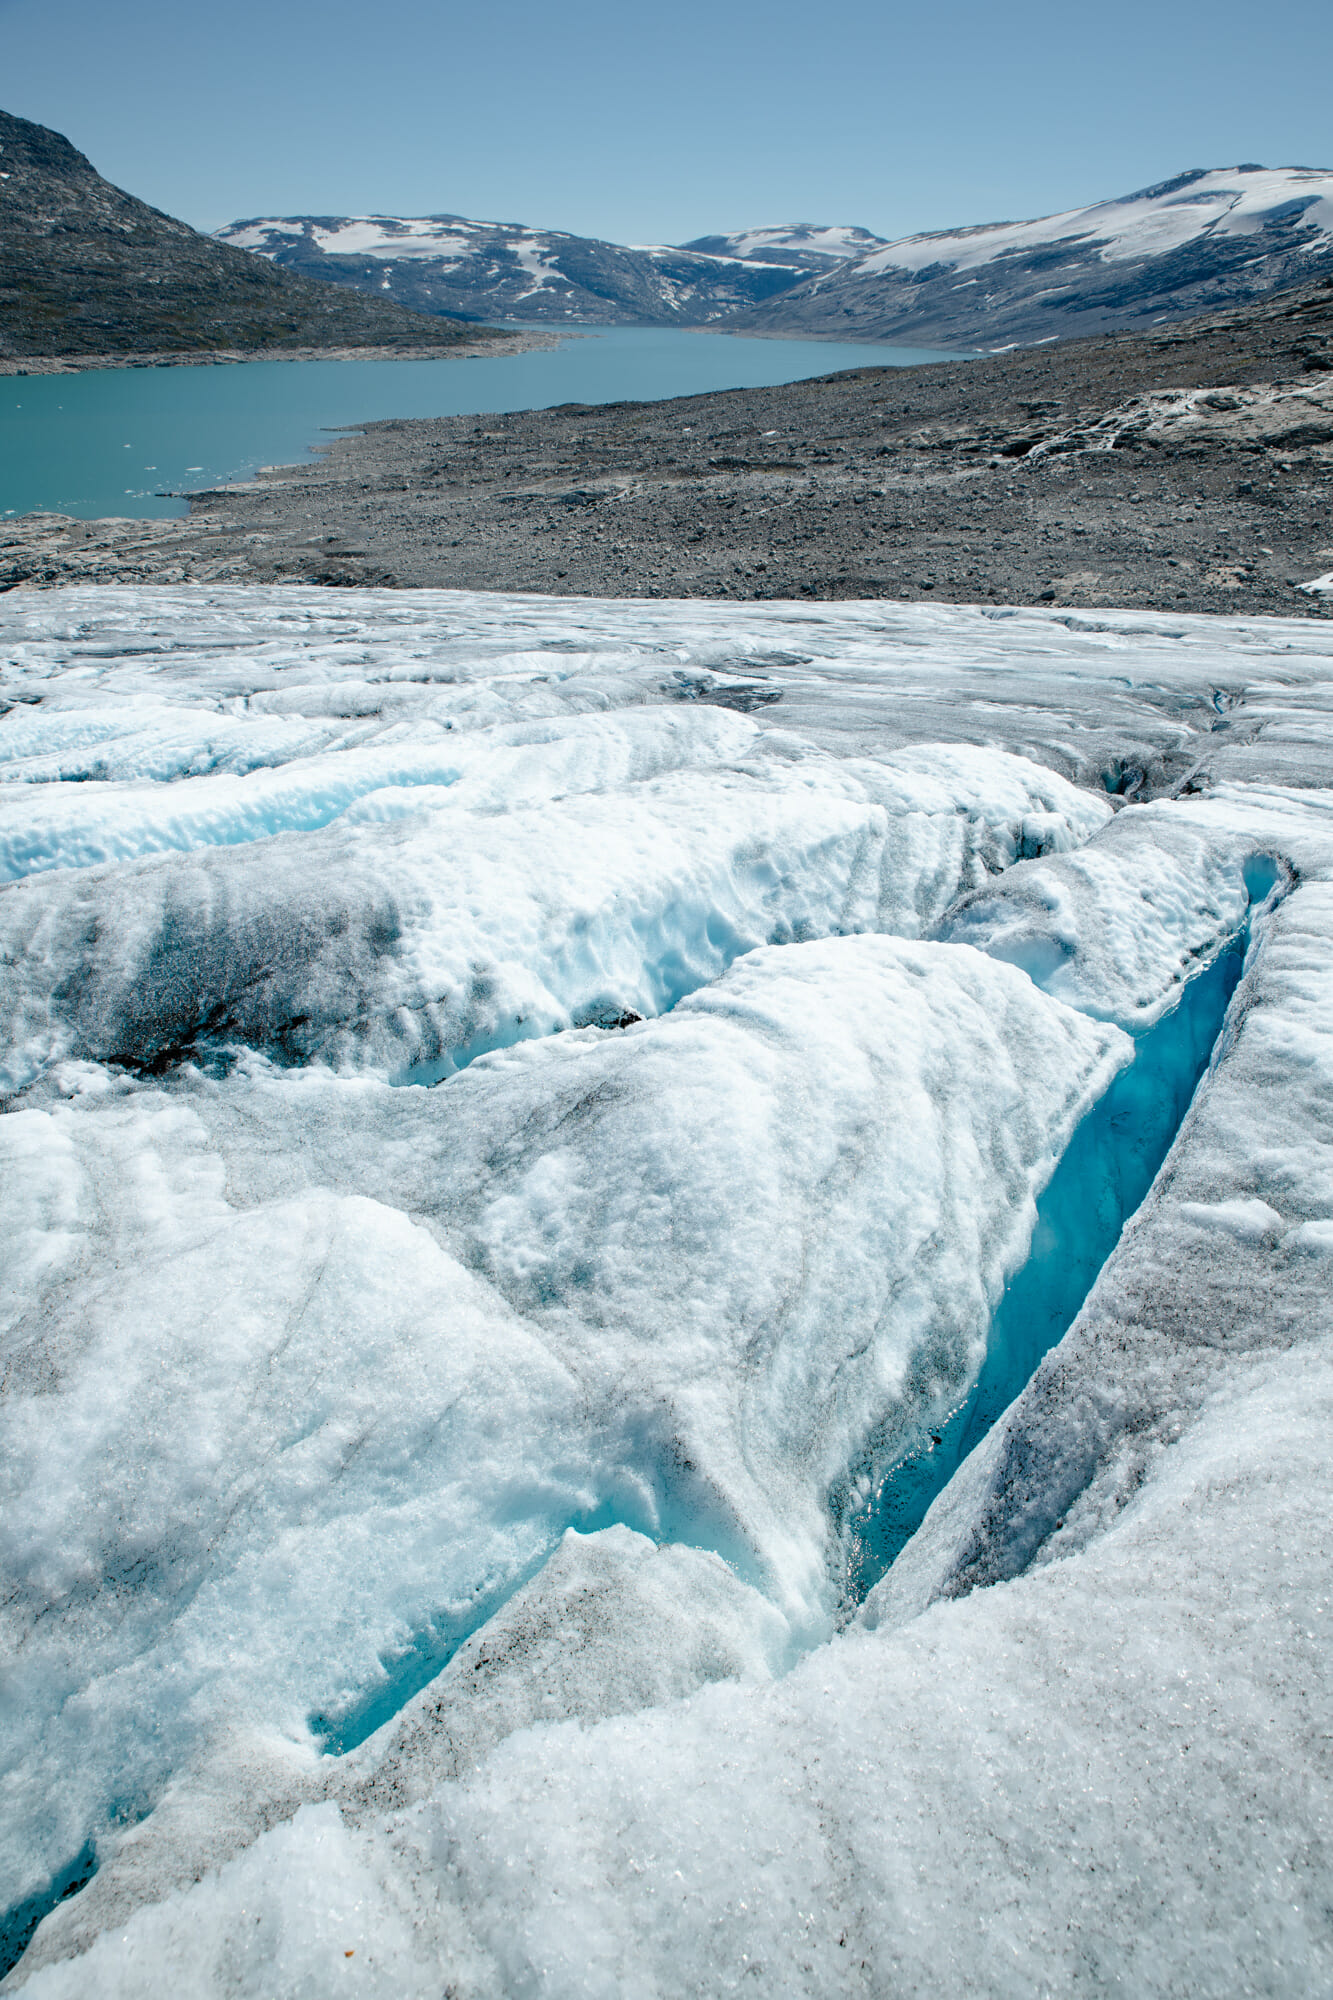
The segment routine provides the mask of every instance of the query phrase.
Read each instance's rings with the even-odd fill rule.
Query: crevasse
[[[1073,1322],[1119,1238],[1153,1185],[1213,1059],[1251,944],[1251,922],[1246,923],[1185,986],[1175,1007],[1150,1028],[1135,1035],[1136,1055],[1079,1125],[1038,1201],[1028,1258],[1008,1282],[993,1317],[983,1369],[964,1400],[913,1452],[880,1471],[863,1465],[838,1507],[848,1550],[848,1593],[858,1603],[883,1576],[921,1523],[931,1505]],[[1264,903],[1279,881],[1279,868],[1268,855],[1257,854],[1244,867],[1251,910]]]

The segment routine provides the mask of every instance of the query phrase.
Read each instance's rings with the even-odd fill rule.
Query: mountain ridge
[[[855,237],[858,248],[882,242],[869,232],[802,225],[745,234],[767,239],[754,253],[723,247],[743,240],[739,236],[686,245],[620,245],[563,231],[442,214],[415,217],[311,215],[242,219],[216,232],[220,241],[268,257],[281,268],[355,289],[373,290],[417,311],[451,313],[459,318],[510,317],[552,324],[710,325],[755,308],[803,279],[835,268],[842,255],[809,238]]]
[[[1125,196],[1025,221],[982,224],[900,238],[828,273],[818,274],[737,323],[736,331],[997,348],[1151,325],[1256,300],[1333,271],[1333,169],[1263,167],[1252,162],[1233,168],[1195,168]]]
[[[318,216],[253,218],[225,226],[219,236],[307,275],[380,292],[422,310],[521,318],[547,324],[613,323],[694,325],[748,334],[894,342],[945,349],[987,350],[1154,324],[1260,299],[1333,269],[1333,169],[1262,167],[1252,162],[1233,168],[1195,168],[1125,196],[1025,221],[974,224],[886,241],[860,226],[800,223],[700,236],[680,246],[624,246],[555,231],[457,217]]]
[[[0,365],[61,359],[196,358],[219,352],[277,353],[310,350],[448,351],[463,342],[501,336],[410,312],[392,301],[338,292],[205,235],[107,182],[64,135],[0,110]]]

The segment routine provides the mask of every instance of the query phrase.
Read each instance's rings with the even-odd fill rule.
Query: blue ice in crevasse
[[[27,1897],[0,1913],[0,1978],[4,1977],[21,1958],[39,1924],[57,1905],[78,1893],[95,1874],[97,1865],[94,1843],[90,1839],[77,1856],[56,1874],[45,1889]]]
[[[443,1671],[459,1648],[545,1565],[558,1538],[554,1536],[535,1561],[497,1578],[492,1588],[479,1590],[472,1605],[461,1615],[445,1618],[415,1633],[407,1647],[386,1666],[385,1678],[335,1715],[315,1713],[308,1716],[308,1727],[325,1755],[342,1756],[359,1747]]]
[[[846,1518],[850,1592],[859,1600],[889,1567],[949,1478],[1024,1386],[1042,1358],[1070,1326],[1130,1216],[1141,1205],[1174,1139],[1209,1062],[1243,967],[1249,936],[1248,925],[1185,985],[1175,1010],[1136,1037],[1137,1053],[1079,1125],[1037,1205],[1037,1219],[1027,1259],[1006,1287],[992,1324],[985,1365],[969,1397],[920,1451],[894,1465],[880,1483],[869,1507]],[[446,1666],[455,1651],[541,1566],[544,1555],[467,1609],[416,1635],[411,1645],[386,1668],[386,1680],[336,1716],[312,1715],[310,1725],[326,1753],[341,1755],[359,1746]],[[722,1537],[719,1522],[705,1523],[658,1478],[661,1519],[626,1523],[657,1540],[675,1540],[713,1549],[744,1574],[745,1558]],[[1259,855],[1246,868],[1246,885],[1252,906],[1262,901],[1278,879],[1276,865]],[[586,1532],[626,1517],[614,1508],[571,1523]]]
[[[753,1555],[702,1483],[688,1475],[646,1435],[630,1433],[629,1454],[645,1488],[653,1494],[651,1507],[636,1508],[624,1487],[589,1510],[550,1524],[544,1544],[531,1560],[515,1569],[498,1568],[467,1604],[453,1607],[414,1633],[402,1651],[382,1662],[385,1677],[334,1713],[310,1713],[306,1722],[322,1753],[340,1757],[360,1747],[444,1671],[456,1653],[544,1568],[568,1527],[588,1536],[619,1525],[660,1544],[680,1544],[718,1554],[743,1581],[762,1589],[762,1580]]]
[[[1037,1218],[1027,1259],[1010,1280],[995,1311],[981,1374],[963,1403],[916,1451],[888,1469],[867,1506],[848,1515],[848,1594],[859,1602],[887,1571],[955,1472],[1024,1387],[1046,1353],[1067,1331],[1129,1220],[1150,1190],[1210,1061],[1241,974],[1249,941],[1249,923],[1186,985],[1174,1010],[1136,1037],[1136,1055],[1081,1122],[1037,1204]],[[1279,871],[1269,856],[1257,855],[1246,865],[1245,882],[1253,909],[1277,884]]]

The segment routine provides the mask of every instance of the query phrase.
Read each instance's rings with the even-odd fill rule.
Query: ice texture
[[[27,1252],[4,1434],[3,1554],[19,1656],[9,1751],[16,1826],[48,1825],[48,1866],[119,1799],[148,1797],[209,1733],[239,1721],[351,1743],[378,1723],[546,1557],[566,1527],[617,1519],[657,1538],[717,1549],[806,1642],[828,1632],[839,1572],[826,1503],[853,1460],[936,1421],[981,1365],[989,1313],[1030,1234],[1034,1191],[1130,1046],[1124,1036],[1046,998],[1021,974],[967,949],[865,936],[756,951],[661,1020],[622,1032],[565,1033],[486,1058],[438,1092],[263,1069],[180,1093],[113,1087],[7,1117],[6,1234]]]
[[[1211,823],[1176,801],[1157,801],[1119,817],[1095,846],[1019,866],[995,883],[959,899],[939,931],[949,941],[970,943],[993,957],[1019,965],[1043,989],[1090,1013],[1136,1027],[1149,1026],[1178,1001],[1181,987],[1241,927],[1250,903],[1256,845],[1244,826]]]
[[[332,1990],[352,1951],[358,1983],[374,1994],[438,1993],[443,1976],[462,1994],[725,1991],[750,1980],[783,1992],[1025,1995],[1039,1990],[1297,1994],[1328,1984],[1326,1774],[1316,1747],[1327,1715],[1329,1624],[1322,1536],[1331,1493],[1325,1436],[1333,1414],[1327,1348],[1241,1366],[1110,1529],[1091,1548],[1002,1588],[938,1607],[899,1632],[848,1633],[772,1687],[720,1686],[637,1718],[549,1725],[513,1736],[470,1778],[405,1813],[359,1822],[330,1803],[310,1806],[197,1887],[142,1910],[78,1960],[37,1971],[25,1989],[39,1999],[177,1991],[288,1996]]]
[[[159,1067],[202,1045],[245,1045],[276,1057],[439,1080],[484,1050],[592,1020],[658,1015],[761,944],[875,930],[922,936],[953,901],[1019,855],[1077,846],[1111,816],[1108,802],[1007,751],[952,745],[839,758],[711,701],[681,700],[675,683],[626,671],[589,713],[588,675],[574,674],[566,713],[552,714],[557,673],[503,658],[476,716],[478,662],[441,660],[411,683],[417,707],[394,704],[368,741],[368,722],[311,752],[330,689],[297,645],[290,684],[276,662],[245,660],[254,693],[236,694],[241,663],[165,653],[92,708],[83,646],[19,647],[20,668],[40,666],[41,707],[20,716],[12,785],[0,784],[0,867],[19,884],[0,904],[0,951],[14,971],[0,1000],[5,1046],[0,1078],[13,1090],[65,1057]],[[369,711],[371,690],[349,696],[338,658],[338,708]],[[102,712],[105,726],[92,748],[68,741]],[[283,700],[287,717],[276,731],[263,699]],[[235,709],[218,744],[218,702]],[[396,685],[386,661],[370,686]]]
[[[881,768],[845,772],[819,756],[766,769],[681,770],[653,781],[501,811],[395,790],[380,816],[165,863],[52,871],[17,886],[0,908],[0,947],[16,969],[6,1023],[13,1083],[26,1082],[62,1056],[154,1065],[200,1042],[242,1044],[279,1057],[398,1073],[429,1064],[433,1081],[486,1049],[600,1018],[658,1015],[760,944],[880,929],[918,936],[969,885],[1014,854],[1036,801],[1061,783],[996,756],[989,797],[976,811],[958,808],[941,777]],[[1074,808],[1041,837],[1067,841],[1093,817]]]
[[[801,1992],[1306,1994],[1330,1984],[1327,1521],[1333,1245],[1333,632],[1320,623],[992,613],[945,607],[652,605],[289,589],[41,592],[0,602],[8,712],[0,721],[0,1004],[10,1091],[0,1123],[3,1663],[1,1860],[12,1985],[36,1995],[431,1993]],[[1044,1359],[1002,1349],[1041,1255],[1037,1203],[1058,1186],[1065,1219],[1102,1202],[1082,1162],[1133,1188],[1148,1096],[1173,1146],[1101,1273],[1071,1250],[1074,1321]],[[857,1527],[990,1372],[1015,1394],[868,1597]]]

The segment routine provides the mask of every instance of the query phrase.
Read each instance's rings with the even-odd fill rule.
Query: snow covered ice
[[[1333,631],[1322,623],[864,605],[712,606],[285,589],[54,591],[0,604],[8,711],[0,722],[4,1314],[0,1864],[10,1986],[45,1995],[420,1993],[886,1992],[1307,1993],[1329,1984],[1327,1428],[1333,1402]]]

